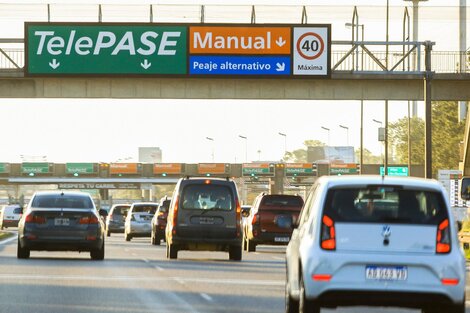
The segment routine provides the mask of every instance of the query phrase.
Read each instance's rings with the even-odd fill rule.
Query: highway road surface
[[[180,252],[177,260],[168,261],[165,257],[165,246],[152,246],[148,238],[138,238],[126,243],[123,235],[114,234],[107,238],[105,261],[92,261],[89,257],[89,253],[63,252],[31,252],[31,259],[21,260],[16,259],[16,237],[0,243],[0,313],[119,313],[176,312],[207,313],[211,312],[238,313],[268,313],[284,311],[285,247],[260,246],[256,253],[244,253],[242,262],[228,261],[228,253],[198,252]],[[411,313],[420,311],[412,310],[356,307],[333,310],[321,310],[325,313]],[[470,312],[470,304],[466,311]]]

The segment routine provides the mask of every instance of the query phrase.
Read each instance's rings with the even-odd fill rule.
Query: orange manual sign
[[[202,163],[198,164],[198,173],[201,174],[225,174],[226,172],[226,164],[224,163]]]
[[[226,54],[235,55],[239,54],[248,55],[282,55],[291,53],[291,31],[290,27],[227,27],[202,26],[190,26],[190,54]]]
[[[138,174],[139,172],[139,164],[137,163],[111,163],[109,167],[109,170],[110,174]]]
[[[164,174],[162,173],[171,174],[181,174],[182,170],[182,166],[181,163],[155,163],[153,169],[153,173],[156,174]]]

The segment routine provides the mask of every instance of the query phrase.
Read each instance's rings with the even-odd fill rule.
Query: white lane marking
[[[17,239],[17,237],[15,236],[8,238],[4,240],[0,241],[0,245],[8,243]]]
[[[205,293],[200,293],[200,296],[204,299],[209,302],[213,302],[213,298],[207,294]]]
[[[182,284],[191,283],[221,284],[230,285],[246,285],[269,286],[284,286],[286,282],[279,280],[256,280],[234,279],[213,279],[215,278],[207,279],[202,278],[164,277],[157,277],[159,276],[151,277],[129,276],[89,276],[67,275],[36,275],[14,274],[0,274],[0,280],[42,280],[47,282],[51,280],[56,281],[72,280],[79,281],[124,281],[167,281],[171,280],[176,281]]]
[[[149,263],[149,260],[144,258],[142,259],[145,263]]]
[[[155,265],[154,268],[159,271],[164,271],[164,269],[159,266]]]

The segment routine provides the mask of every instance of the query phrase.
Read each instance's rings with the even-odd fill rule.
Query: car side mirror
[[[461,187],[460,194],[462,199],[465,200],[470,200],[470,177],[463,177],[461,181]]]
[[[99,215],[105,217],[109,216],[108,215],[108,212],[106,210],[102,209],[99,210]]]

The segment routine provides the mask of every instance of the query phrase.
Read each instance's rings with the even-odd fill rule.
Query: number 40
[[[305,40],[302,45],[302,49],[308,52],[309,51],[311,50],[315,52],[319,50],[319,43],[316,39],[309,41],[310,40]]]

